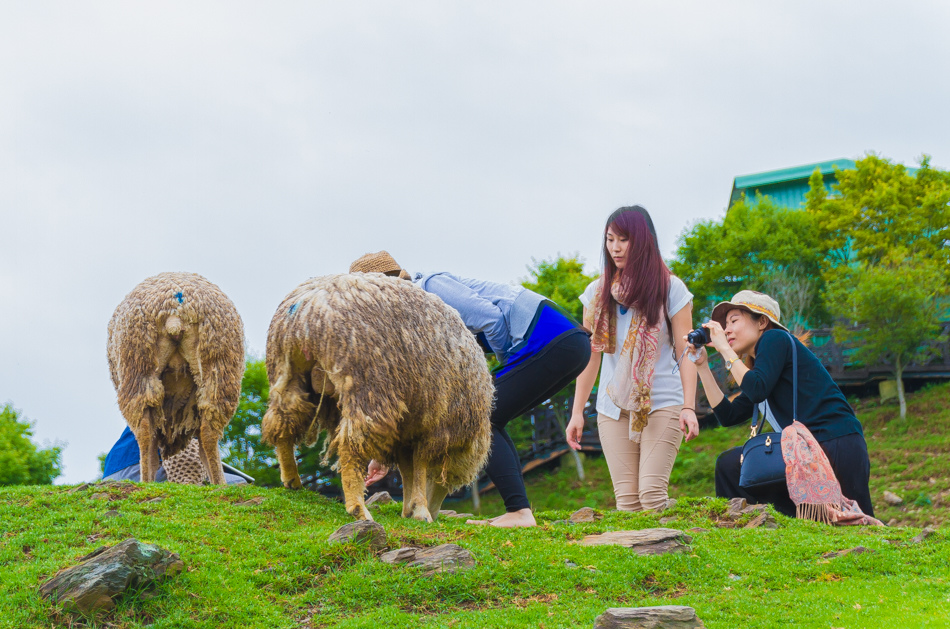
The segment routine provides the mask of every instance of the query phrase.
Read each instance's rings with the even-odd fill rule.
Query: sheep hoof
[[[374,521],[374,520],[368,509],[363,505],[357,505],[347,510],[355,519],[359,520]]]
[[[412,519],[429,523],[433,523],[433,519],[427,508],[422,506],[417,506],[412,512]]]
[[[302,489],[302,483],[299,477],[283,482],[284,488],[292,490],[298,490]]]

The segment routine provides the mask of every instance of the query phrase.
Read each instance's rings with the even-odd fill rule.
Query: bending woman
[[[501,527],[522,527],[536,524],[526,493],[518,450],[504,428],[509,422],[549,398],[570,383],[588,363],[590,346],[587,334],[577,323],[546,298],[521,287],[463,278],[443,272],[416,276],[415,284],[439,297],[458,312],[466,326],[486,349],[494,353],[501,366],[494,371],[495,403],[491,417],[492,441],[487,473],[504,500],[506,514],[484,521],[469,521]],[[350,271],[376,271],[407,278],[408,274],[385,252],[365,255],[352,264]],[[380,479],[389,471],[373,461],[368,468],[367,486]]]
[[[710,331],[711,343],[721,354],[727,368],[741,389],[741,393],[731,401],[724,397],[709,367],[705,347],[690,352],[690,359],[695,361],[704,390],[718,420],[724,426],[736,425],[751,418],[754,405],[766,401],[777,423],[784,429],[795,419],[806,426],[827,456],[845,497],[855,500],[865,515],[874,516],[868,487],[870,463],[861,425],[841,391],[816,356],[780,324],[780,307],[769,295],[747,290],[736,294],[731,301],[719,303],[713,311],[711,321],[702,325]],[[741,446],[726,451],[718,457],[715,472],[716,496],[728,498],[741,497],[752,503],[771,503],[781,513],[795,518],[796,510],[784,483],[764,491],[752,492],[739,486]],[[793,417],[792,342],[798,350],[798,418]],[[754,366],[750,369],[739,358],[744,355],[750,357]]]
[[[599,371],[600,383],[596,402],[600,439],[611,476],[618,510],[664,509],[668,504],[668,479],[685,432],[687,441],[698,434],[698,424],[693,406],[696,390],[696,370],[689,360],[677,370],[677,356],[682,356],[687,346],[683,339],[692,326],[692,295],[681,280],[670,273],[661,256],[651,218],[645,208],[636,206],[620,208],[609,216],[604,232],[602,277],[589,285],[582,296],[585,325],[593,330],[591,360],[577,379],[572,417],[566,431],[567,443],[577,451],[584,424],[583,411]]]

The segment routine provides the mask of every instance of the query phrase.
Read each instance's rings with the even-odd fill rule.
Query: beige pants
[[[650,413],[647,425],[641,434],[641,443],[629,440],[629,414],[625,410],[618,421],[598,413],[598,427],[600,439],[613,484],[617,510],[633,511],[664,508],[668,498],[668,487],[670,474],[683,437],[679,424],[679,416],[683,405],[678,405],[654,410]]]

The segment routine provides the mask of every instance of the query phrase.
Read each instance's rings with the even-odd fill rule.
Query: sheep
[[[202,464],[212,484],[226,484],[217,444],[235,411],[239,400],[244,369],[244,337],[242,320],[232,302],[216,285],[194,273],[163,273],[145,280],[134,288],[117,307],[109,323],[107,353],[112,381],[117,393],[119,408],[138,442],[141,455],[141,481],[153,482],[159,465],[159,451],[166,460],[180,452],[197,436]]]
[[[303,282],[284,299],[270,323],[266,348],[266,364],[270,386],[270,402],[262,422],[262,440],[275,446],[284,487],[299,490],[301,483],[294,456],[294,446],[299,443],[314,444],[322,430],[327,431],[323,462],[337,458],[334,468],[341,472],[346,511],[358,519],[373,520],[364,503],[364,474],[371,459],[400,469],[404,487],[403,516],[433,522],[447,493],[472,482],[486,462],[491,438],[489,418],[495,391],[483,353],[455,310],[410,282],[376,273],[323,276]]]

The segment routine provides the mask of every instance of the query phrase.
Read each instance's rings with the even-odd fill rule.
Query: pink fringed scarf
[[[796,517],[836,525],[884,525],[881,521],[863,513],[856,502],[844,496],[825,453],[809,430],[797,420],[782,431],[782,452],[786,467],[786,477],[790,498],[796,504]]]
[[[612,380],[606,386],[606,394],[619,408],[629,411],[630,418],[629,439],[639,444],[642,431],[646,426],[651,409],[651,393],[659,344],[660,326],[649,326],[645,318],[636,309],[632,309],[632,318]],[[616,308],[601,309],[603,284],[602,280],[587,311],[584,323],[587,328],[593,331],[591,346],[593,351],[612,354],[616,352]],[[618,303],[622,303],[618,281],[614,281],[610,292]]]

